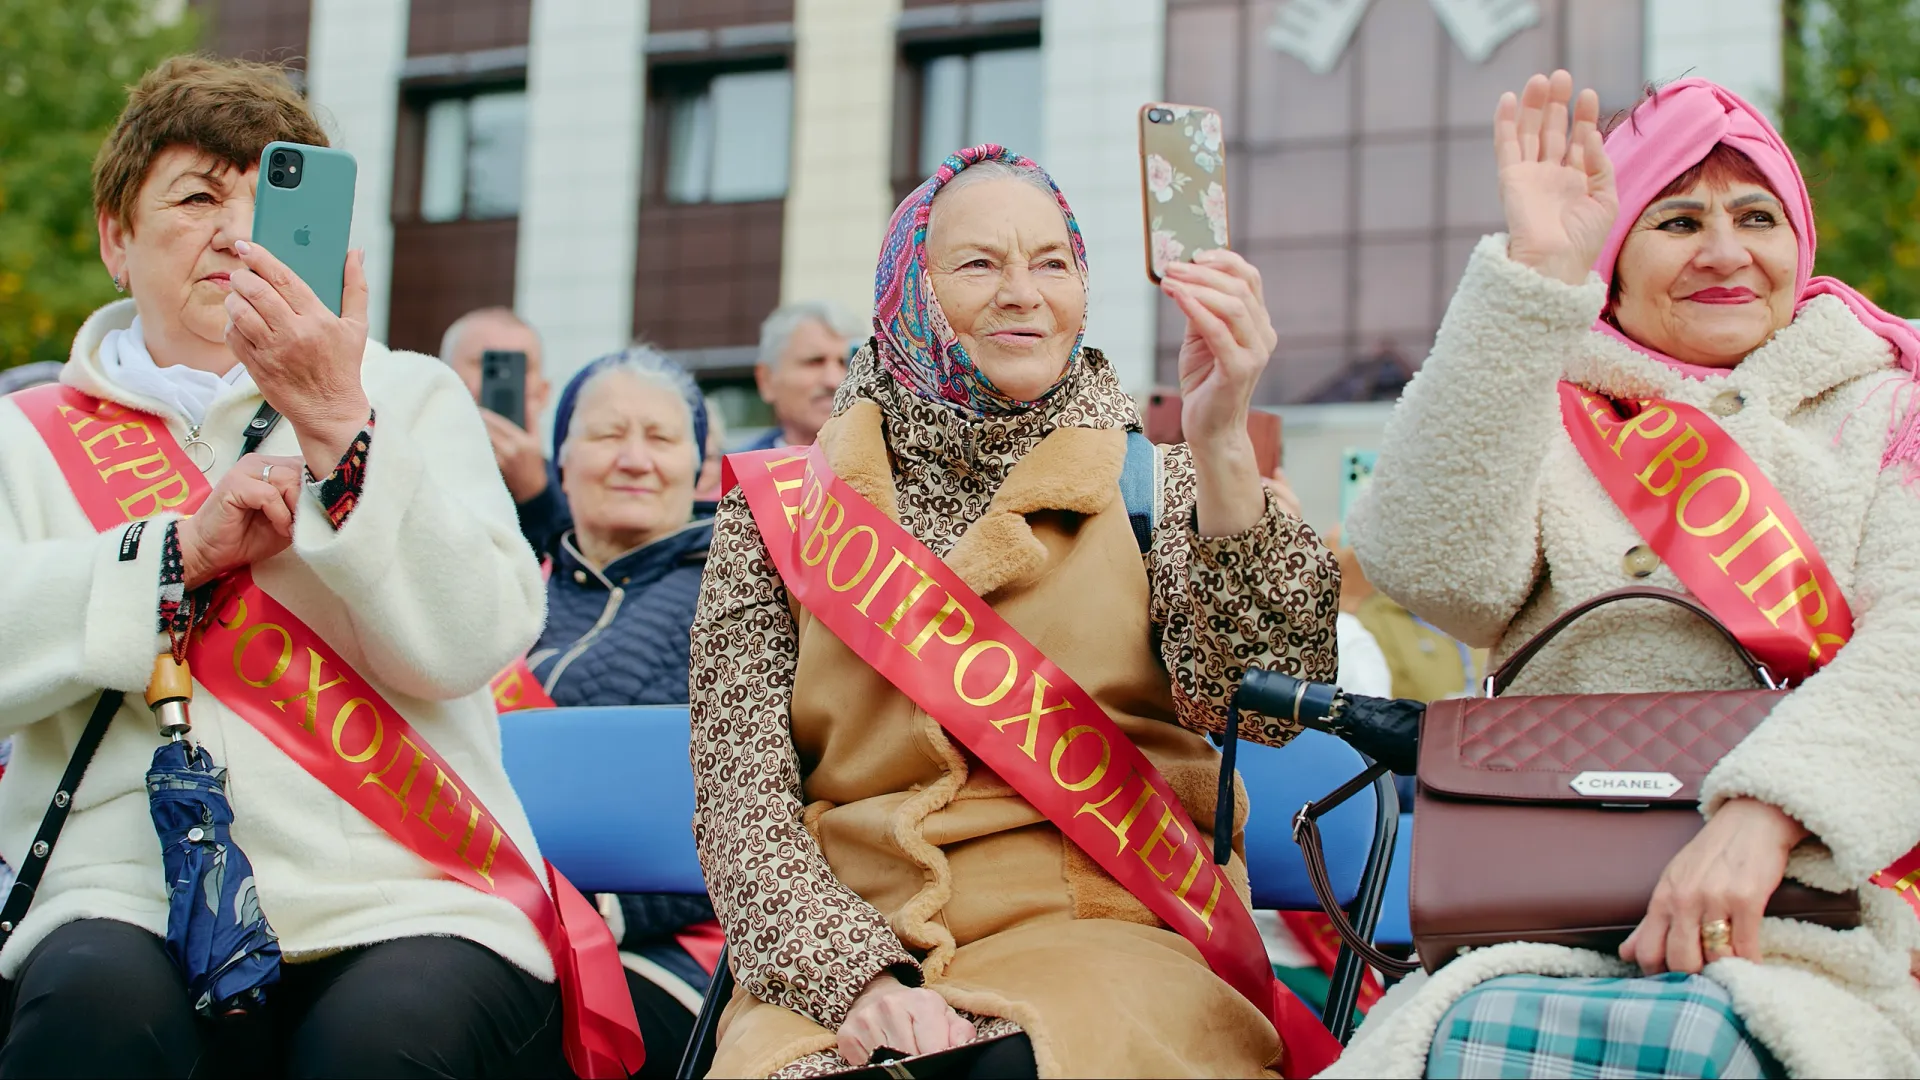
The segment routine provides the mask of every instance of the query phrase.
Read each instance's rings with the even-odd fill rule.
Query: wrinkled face
[[[156,155],[137,195],[130,222],[123,224],[106,209],[98,217],[102,256],[109,272],[121,276],[139,311],[150,347],[161,364],[180,361],[163,354],[168,348],[223,347],[227,317],[223,304],[230,287],[229,274],[243,265],[232,249],[234,241],[250,239],[258,166],[242,170],[193,148],[174,146]]]
[[[772,406],[779,424],[802,437],[792,442],[809,443],[830,417],[834,398],[847,373],[848,340],[821,322],[811,320],[794,329],[774,367],[756,367],[756,379],[761,396]]]
[[[611,546],[629,549],[685,524],[691,519],[694,485],[699,456],[693,444],[691,418],[685,401],[673,390],[616,370],[593,380],[590,393],[582,393],[570,427],[561,463],[563,488],[577,528]]]
[[[1635,341],[1688,364],[1731,369],[1793,319],[1798,258],[1796,235],[1778,198],[1765,187],[1741,181],[1716,190],[1704,183],[1651,204],[1628,234],[1615,267],[1622,292],[1612,311],[1621,331]]]
[[[528,327],[504,318],[486,318],[469,325],[460,336],[453,353],[448,358],[449,365],[461,378],[477,403],[481,392],[482,356],[485,351],[518,351],[526,354],[526,415],[530,422],[543,414],[549,392],[549,383],[544,379],[540,338]]]
[[[1004,393],[1020,401],[1038,398],[1056,383],[1064,371],[1084,321],[1086,305],[1085,284],[1076,268],[1066,221],[1054,198],[1019,180],[1000,178],[944,192],[936,197],[926,239],[926,263],[937,301],[950,327],[980,370]]]

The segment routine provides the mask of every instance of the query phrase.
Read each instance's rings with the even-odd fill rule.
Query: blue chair
[[[689,755],[689,713],[687,705],[650,706],[522,710],[499,716],[503,755],[508,775],[527,813],[543,855],[583,892],[707,894],[690,828],[695,804]]]
[[[1392,864],[1388,877],[1380,921],[1375,930],[1374,939],[1376,944],[1403,946],[1411,947],[1413,943],[1410,925],[1410,878],[1413,813],[1401,814]]]
[[[1235,765],[1247,789],[1250,809],[1244,838],[1254,907],[1264,909],[1320,911],[1320,904],[1310,882],[1304,857],[1293,837],[1293,822],[1297,812],[1368,767],[1369,760],[1341,740],[1319,732],[1306,730],[1281,749],[1243,742],[1237,746]],[[1372,800],[1357,794],[1318,819],[1330,878],[1337,901],[1347,909],[1356,930],[1370,938],[1380,914],[1399,824],[1398,800],[1389,774],[1372,784]],[[1354,1029],[1353,1012],[1366,968],[1359,958],[1343,947],[1333,972],[1322,1020],[1339,1041],[1346,1042]]]
[[[583,892],[707,894],[691,830],[695,802],[689,754],[690,719],[687,705],[520,710],[499,716],[505,767],[526,811],[544,856]],[[724,949],[676,1075],[702,1076],[712,1052],[707,1038],[706,1061],[700,1061],[704,1033],[710,1033],[731,991],[732,982]]]

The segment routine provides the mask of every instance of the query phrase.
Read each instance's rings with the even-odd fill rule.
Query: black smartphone
[[[526,353],[522,351],[488,350],[481,356],[481,378],[479,403],[485,408],[503,417],[524,430],[526,426]]]

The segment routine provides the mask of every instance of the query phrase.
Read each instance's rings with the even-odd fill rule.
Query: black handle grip
[[[1246,672],[1237,690],[1235,702],[1239,707],[1279,719],[1287,719],[1306,727],[1324,731],[1334,730],[1328,721],[1341,694],[1339,688],[1331,684],[1298,679],[1278,672],[1250,667]]]

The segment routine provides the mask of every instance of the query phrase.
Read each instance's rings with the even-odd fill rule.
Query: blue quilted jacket
[[[595,706],[685,703],[688,699],[689,634],[712,531],[711,520],[701,520],[637,549],[596,571],[581,558],[569,532],[554,545],[554,568],[547,585],[548,617],[545,629],[528,658],[528,666],[558,706]]]

